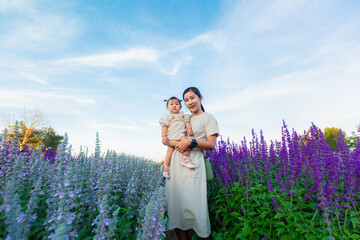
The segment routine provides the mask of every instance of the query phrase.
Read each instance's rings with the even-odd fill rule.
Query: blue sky
[[[203,94],[205,110],[216,116],[223,137],[238,142],[244,137],[250,138],[252,129],[258,132],[262,129],[267,140],[280,138],[283,118],[289,126],[299,132],[307,130],[313,121],[318,127],[339,127],[349,134],[360,121],[360,14],[360,1],[284,1],[114,1],[80,1],[0,0],[0,115],[16,115],[24,109],[37,108],[43,112],[53,128],[60,134],[67,132],[75,154],[81,145],[94,149],[96,131],[99,132],[103,151],[110,149],[161,161],[167,149],[161,144],[159,119],[166,111],[163,99],[173,96],[181,97],[184,89],[190,86],[197,86]]]

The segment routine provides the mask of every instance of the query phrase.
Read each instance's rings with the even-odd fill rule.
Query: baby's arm
[[[193,133],[192,128],[190,122],[185,122],[185,126],[187,129],[187,134],[189,137],[193,136]]]
[[[163,126],[162,129],[162,143],[165,145],[167,145],[168,140],[167,136],[167,132],[168,128],[167,126]]]

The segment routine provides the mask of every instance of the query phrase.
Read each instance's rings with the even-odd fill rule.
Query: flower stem
[[[340,224],[339,218],[339,214],[336,215],[338,223],[338,225],[340,230],[341,236],[343,234],[342,231]]]
[[[311,223],[313,221],[318,211],[318,209],[316,209],[316,210],[313,217],[312,216]]]
[[[347,215],[348,209],[346,209],[344,223],[344,232],[346,228],[346,226]]]

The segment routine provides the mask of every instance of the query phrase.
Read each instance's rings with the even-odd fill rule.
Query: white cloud
[[[0,42],[2,47],[16,49],[31,49],[42,50],[42,51],[60,47],[65,45],[69,42],[68,38],[72,37],[77,31],[76,28],[76,24],[70,19],[64,17],[53,15],[48,15],[39,15],[31,17],[30,20],[24,21],[20,20],[9,25],[8,31],[2,35]]]
[[[0,3],[0,12],[19,11],[27,11],[32,10],[32,3],[35,1],[23,0],[1,0]]]
[[[132,121],[126,118],[123,121],[120,117],[120,121],[121,119],[122,123],[110,123],[106,121],[97,119],[84,119],[84,121],[90,128],[101,131],[109,131],[120,130],[139,131],[143,131],[143,130],[139,125]]]
[[[45,80],[34,74],[30,73],[20,72],[20,76],[21,75],[37,83],[44,85],[49,85],[49,83]]]
[[[275,82],[279,80],[273,80],[272,82],[264,84],[261,86],[258,85],[249,87],[237,92],[234,92],[226,96],[221,97],[221,99],[216,98],[212,101],[207,103],[207,108],[212,109],[210,110],[216,112],[231,111],[238,110],[245,106],[254,105],[266,101],[266,102],[286,97],[291,97],[293,98],[310,94],[313,90],[311,86],[301,84],[297,85],[290,82],[284,82],[282,81],[277,83]]]
[[[198,45],[204,45],[211,46],[211,48],[217,51],[220,51],[224,49],[227,41],[226,36],[222,30],[213,30],[215,31],[210,31],[203,34],[201,34],[183,43],[176,47],[169,50],[169,52],[174,52],[197,46]]]
[[[136,63],[140,62],[149,63],[156,63],[159,58],[159,54],[154,49],[144,48],[133,48],[128,50],[120,52],[109,53],[103,54],[95,54],[79,57],[68,58],[62,59],[55,61],[55,65],[85,66],[92,67],[109,67],[122,68],[130,63]]]
[[[159,64],[158,66],[162,72],[168,75],[176,75],[178,72],[182,64],[183,65],[191,62],[192,57],[188,56],[187,56],[172,65],[172,69],[168,70],[164,69],[164,67]]]
[[[57,105],[60,103],[66,105],[66,103],[72,103],[74,102],[84,106],[85,105],[91,105],[96,104],[95,100],[90,98],[81,96],[68,94],[44,91],[27,89],[0,89],[0,106],[6,108],[20,108],[27,107],[31,108],[37,106],[50,107],[57,103]]]
[[[174,54],[165,50],[162,52],[149,48],[132,48],[125,51],[98,54],[94,54],[78,57],[60,59],[54,62],[52,66],[65,66],[69,69],[88,68],[96,67],[105,68],[125,69],[132,68],[144,68],[144,65],[156,66],[158,70],[164,74],[169,75],[176,75],[182,66],[191,62],[192,57],[188,55],[184,56],[178,56],[182,53],[176,53]],[[127,79],[121,78],[116,78],[106,77],[107,81],[112,82],[120,82]]]
[[[43,4],[36,0],[29,0],[25,1],[21,0],[2,0],[0,3],[0,12],[4,12],[11,17],[7,18],[3,18],[3,23],[7,26],[0,31],[0,47],[9,50],[25,50],[48,51],[54,49],[60,49],[61,47],[69,44],[72,37],[76,35],[79,31],[78,18],[61,13],[60,11],[56,12],[52,10],[45,11],[42,9]]]

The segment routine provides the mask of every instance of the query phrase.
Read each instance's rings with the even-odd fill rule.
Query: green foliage
[[[51,149],[52,149],[56,150],[59,145],[64,137],[60,135],[58,135],[52,127],[34,128],[35,129],[28,128],[24,122],[25,121],[20,121],[19,124],[19,134],[20,140],[19,145],[21,146],[21,150],[25,145],[30,149],[38,150]],[[8,134],[8,139],[13,139],[14,137],[14,133],[12,132]],[[10,129],[14,127],[9,125]]]
[[[355,132],[353,131],[352,130],[351,136],[346,137],[345,140],[346,144],[348,145],[350,149],[354,149],[356,146],[358,142],[358,139]]]
[[[59,145],[64,137],[60,135],[57,134],[52,127],[47,127],[49,128],[43,128],[42,131],[44,131],[44,134],[42,134],[41,140],[43,148],[48,149],[52,149],[56,150]]]
[[[328,127],[324,129],[324,138],[330,147],[331,146],[334,151],[336,146],[337,146],[339,131],[340,133],[340,129],[335,127]],[[348,146],[350,149],[354,149],[355,148],[358,141],[357,135],[356,135],[355,131],[352,131],[350,136],[346,136],[346,135],[345,131],[341,130],[345,137],[345,141]],[[310,133],[310,129],[309,129],[306,134],[308,134]],[[356,128],[359,129],[359,126]]]
[[[304,198],[304,189],[294,189],[292,194],[282,193],[279,188],[273,192],[269,191],[264,185],[258,184],[247,190],[239,183],[236,183],[230,188],[221,187],[215,183],[211,183],[209,187],[209,206],[212,230],[212,238],[217,240],[228,239],[262,239],[266,236],[267,239],[328,239],[329,233],[326,229],[325,220],[320,210],[316,208],[317,204],[315,200]],[[350,213],[345,209],[338,209],[341,215],[346,217],[337,218],[333,216],[329,218],[332,230],[332,236],[336,239],[360,239],[360,211],[351,211]],[[278,205],[276,210],[273,203],[275,200]]]
[[[330,147],[331,146],[334,150],[336,146],[338,141],[338,135],[340,131],[338,128],[333,127],[329,128],[329,127],[324,129],[324,138]]]

